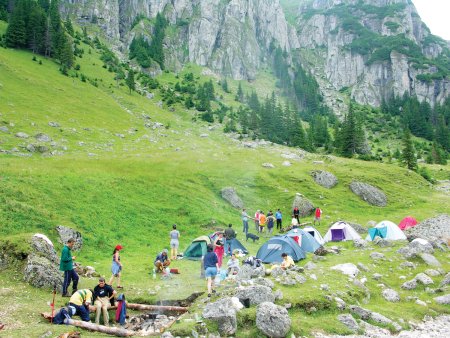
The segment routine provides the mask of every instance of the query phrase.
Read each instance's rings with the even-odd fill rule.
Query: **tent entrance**
[[[341,241],[345,240],[345,234],[343,229],[331,229],[332,241]]]

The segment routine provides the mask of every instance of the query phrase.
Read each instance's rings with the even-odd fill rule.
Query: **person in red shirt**
[[[315,215],[313,224],[315,225],[316,223],[317,220],[320,226],[321,217],[322,213],[322,211],[318,206],[315,211]]]

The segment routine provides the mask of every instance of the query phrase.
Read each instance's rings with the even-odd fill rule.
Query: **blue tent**
[[[369,235],[372,241],[376,236],[378,236],[382,238],[386,238],[387,236],[387,227],[383,227],[379,228],[370,228],[368,231]]]
[[[298,237],[298,242],[296,241],[305,252],[314,252],[321,246],[319,243],[310,233],[298,228],[289,231],[286,235],[293,238]]]
[[[249,252],[248,251],[237,238],[229,239],[228,240],[224,238],[224,247],[225,255],[231,256],[234,250],[241,250],[244,254],[248,254]],[[215,240],[218,233],[217,232],[210,235],[209,236],[210,239],[213,244]]]
[[[283,260],[281,254],[285,253],[292,257],[292,259],[296,262],[306,257],[306,254],[300,246],[290,237],[285,235],[283,236],[275,236],[270,239],[261,246],[257,253],[256,257],[262,260],[263,263],[281,263]]]

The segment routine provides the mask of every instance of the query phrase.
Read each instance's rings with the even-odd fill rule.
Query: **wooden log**
[[[127,309],[130,309],[144,311],[162,311],[160,312],[168,311],[184,313],[188,311],[188,307],[171,306],[153,305],[139,304],[131,303],[127,303]]]
[[[108,334],[117,336],[122,337],[127,337],[132,336],[136,334],[136,332],[122,328],[110,327],[102,325],[97,325],[93,323],[70,319],[66,319],[65,318],[64,323],[68,325],[71,325],[89,330]]]

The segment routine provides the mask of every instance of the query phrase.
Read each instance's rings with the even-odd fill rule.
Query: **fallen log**
[[[71,325],[89,330],[108,334],[117,336],[122,337],[127,337],[132,336],[136,334],[136,332],[122,328],[110,327],[102,325],[93,324],[93,323],[76,320],[70,319],[66,319],[65,318],[64,323],[68,325]]]
[[[188,311],[188,307],[172,306],[153,305],[139,304],[131,303],[127,303],[127,309],[130,309],[144,311],[162,311],[160,312],[168,311],[184,313]]]

